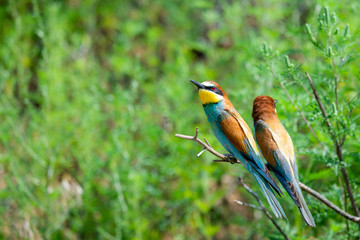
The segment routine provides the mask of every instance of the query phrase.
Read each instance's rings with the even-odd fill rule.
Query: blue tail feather
[[[281,184],[285,189],[289,195],[298,207],[300,207],[301,206],[296,191],[294,193],[294,188],[292,191],[289,185],[288,181],[287,181],[280,175],[275,171],[273,171],[273,172]]]
[[[314,227],[316,226],[314,220],[310,211],[307,206],[307,205],[303,196],[299,185],[297,181],[295,179],[294,183],[295,189],[296,190],[299,197],[300,203],[301,203],[301,207],[299,209],[302,215],[305,222],[310,226]]]
[[[281,196],[283,194],[279,187],[271,176],[267,170],[267,168],[263,168],[266,170],[263,170],[259,168],[255,165],[255,167],[253,163],[249,162],[257,173],[263,177],[268,184],[269,185],[276,191],[279,196]]]
[[[260,187],[261,190],[265,196],[274,214],[277,218],[281,218],[284,217],[287,221],[287,218],[280,204],[274,194],[272,189],[267,181],[263,179],[261,175],[257,172],[253,171],[252,174]]]
[[[315,227],[315,223],[311,213],[308,208],[299,185],[296,179],[293,178],[291,182],[285,180],[280,174],[275,171],[272,172],[276,175],[276,176],[282,185],[288,193],[299,209],[302,216],[305,222],[310,226]]]

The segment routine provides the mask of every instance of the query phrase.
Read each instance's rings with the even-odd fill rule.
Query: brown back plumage
[[[306,223],[311,226],[315,226],[314,220],[302,195],[298,180],[297,166],[296,166],[294,149],[292,141],[286,130],[279,120],[276,113],[275,106],[276,101],[272,98],[268,96],[259,96],[254,99],[252,116],[254,121],[256,137],[259,146],[265,158],[269,162],[268,166],[276,175],[278,179],[287,191],[299,209]]]

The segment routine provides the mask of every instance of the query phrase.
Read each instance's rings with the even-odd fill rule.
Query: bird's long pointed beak
[[[193,80],[188,80],[191,82],[195,85],[200,89],[204,89],[206,87],[204,85],[198,82]]]

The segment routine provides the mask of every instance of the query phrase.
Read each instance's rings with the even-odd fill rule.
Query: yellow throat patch
[[[198,93],[201,101],[203,105],[213,103],[218,103],[221,99],[222,101],[222,97],[213,92],[208,91],[204,89],[199,89],[199,91]]]

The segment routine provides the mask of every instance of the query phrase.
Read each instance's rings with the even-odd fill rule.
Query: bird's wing
[[[252,162],[256,164],[258,168],[264,169],[265,167],[259,156],[259,152],[252,134],[247,124],[238,113],[234,110],[225,110],[231,115],[221,121],[220,122],[220,126],[226,136],[235,147],[242,155],[245,159]]]
[[[279,121],[269,121],[265,122],[260,119],[255,125],[256,138],[259,146],[264,156],[269,163],[267,166],[272,170],[280,182],[289,194],[298,207],[306,223],[311,226],[315,226],[314,220],[303,197],[299,184],[298,176],[292,140],[285,129]]]
[[[225,135],[234,146],[239,152],[244,159],[248,161],[255,171],[257,171],[273,188],[280,196],[282,193],[281,191],[265,166],[260,157],[259,151],[249,127],[239,114],[234,110],[228,110],[224,109],[229,113],[228,117],[222,119],[219,123],[221,128]]]
[[[266,160],[271,164],[273,168],[277,170],[289,181],[293,177],[298,180],[298,175],[295,158],[294,150],[292,141],[289,135],[285,129],[279,121],[267,121],[259,120],[255,125],[255,129],[256,137],[258,144]]]

